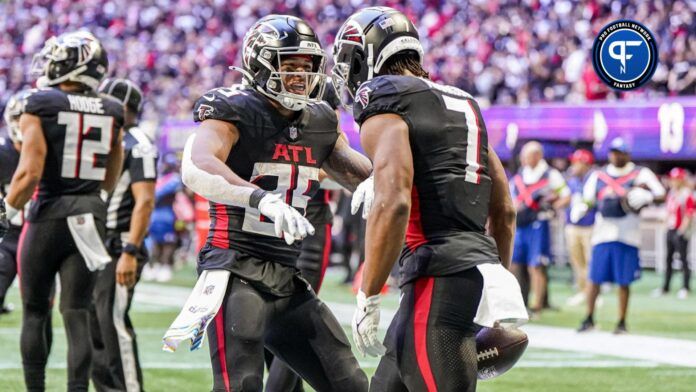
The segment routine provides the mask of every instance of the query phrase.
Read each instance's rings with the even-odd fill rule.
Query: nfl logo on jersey
[[[290,127],[289,128],[289,136],[291,140],[293,140],[297,139],[298,135],[298,129],[296,126],[292,126]]]

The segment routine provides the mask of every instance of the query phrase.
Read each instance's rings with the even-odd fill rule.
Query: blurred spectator
[[[675,167],[669,172],[670,184],[670,190],[667,196],[667,209],[668,213],[666,246],[667,252],[665,277],[663,287],[655,291],[655,296],[660,296],[669,293],[675,253],[679,253],[683,274],[683,286],[678,292],[678,299],[686,299],[690,291],[690,271],[687,252],[689,239],[691,235],[692,222],[696,207],[692,188],[689,186],[688,173],[684,168]]]
[[[589,268],[587,298],[587,315],[577,332],[584,332],[594,329],[594,311],[601,284],[613,283],[619,286],[618,294],[619,309],[618,320],[614,334],[627,334],[626,318],[628,309],[631,284],[640,278],[641,274],[639,255],[639,248],[642,244],[640,232],[640,210],[650,204],[664,200],[665,190],[654,173],[648,168],[639,166],[631,162],[630,147],[623,138],[618,137],[611,140],[608,165],[593,172],[585,183],[583,190],[583,203],[574,203],[570,212],[571,222],[578,222],[588,211],[591,206],[597,205],[597,212],[591,240],[592,246],[592,260]]]
[[[174,255],[179,243],[179,238],[175,225],[177,218],[174,208],[177,194],[183,186],[179,173],[179,162],[175,155],[170,153],[161,160],[161,174],[158,178],[156,185],[155,200],[155,208],[152,214],[149,230],[149,238],[152,250],[153,262],[148,264],[143,271],[143,279],[164,282],[171,280],[174,261]]]
[[[548,301],[548,278],[547,269],[552,263],[550,228],[549,221],[554,215],[556,210],[567,205],[570,198],[570,192],[562,175],[555,169],[549,166],[545,159],[542,145],[536,141],[531,141],[524,144],[520,153],[521,168],[512,178],[510,182],[511,194],[517,210],[517,225],[515,236],[511,270],[520,283],[525,304],[530,308],[532,317],[536,318],[544,308],[550,308]],[[529,291],[534,293],[535,303],[529,304]]]
[[[660,0],[648,2],[595,0],[463,1],[418,0],[414,1],[389,0],[379,3],[401,9],[419,26],[425,49],[426,68],[436,80],[468,90],[484,103],[515,104],[543,101],[576,101],[618,97],[596,78],[588,56],[597,31],[611,20],[626,18],[642,21],[654,34],[659,45],[660,63],[653,82],[628,96],[694,95],[696,86],[696,23],[694,2]],[[102,40],[109,54],[112,76],[129,78],[142,88],[147,96],[144,119],[189,118],[193,99],[212,87],[231,84],[240,77],[226,67],[239,61],[241,38],[255,20],[270,13],[288,13],[304,18],[313,26],[328,49],[340,24],[357,9],[378,4],[374,1],[354,0],[275,0],[263,2],[249,2],[241,0],[150,0],[125,2],[112,0],[65,1],[27,0],[0,3],[0,107],[4,105],[11,94],[31,84],[34,78],[27,74],[32,57],[50,35],[86,27]]]
[[[572,222],[570,218],[570,206],[566,211],[566,224],[565,228],[566,244],[568,248],[569,259],[572,267],[575,281],[576,294],[568,299],[568,305],[575,306],[584,302],[586,298],[586,279],[591,256],[591,238],[595,217],[595,208],[591,209],[586,215],[576,222]],[[591,172],[594,161],[593,155],[589,150],[579,149],[571,155],[571,164],[566,181],[571,193],[571,204],[582,203],[582,194],[584,185]]]

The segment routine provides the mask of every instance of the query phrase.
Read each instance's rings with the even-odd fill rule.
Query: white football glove
[[[627,195],[627,201],[630,207],[637,210],[652,203],[654,199],[654,195],[650,191],[643,188],[636,187],[630,190]]]
[[[258,207],[260,213],[272,219],[274,223],[276,236],[280,238],[282,234],[287,244],[290,245],[296,240],[300,240],[315,233],[315,229],[305,217],[301,215],[298,211],[281,200],[281,195],[269,193],[260,200]]]
[[[589,206],[583,201],[574,203],[571,207],[570,214],[570,220],[572,224],[576,223],[586,215],[589,210]]]
[[[360,205],[363,204],[362,218],[367,220],[374,200],[374,176],[370,175],[369,177],[359,184],[352,196],[351,203],[351,214],[355,215],[360,208]]]
[[[385,354],[386,348],[377,337],[380,317],[380,294],[367,297],[361,289],[356,296],[357,307],[353,317],[352,326],[354,341],[357,349],[361,354],[375,357],[380,356]]]

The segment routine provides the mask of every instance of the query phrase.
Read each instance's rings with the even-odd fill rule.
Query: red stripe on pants
[[[316,288],[316,293],[318,293],[323,281],[325,273],[329,263],[329,257],[331,252],[331,248],[332,240],[331,232],[332,224],[325,224],[325,236],[324,243],[322,260],[320,276],[318,284]]]
[[[415,282],[414,326],[415,350],[417,363],[427,388],[427,392],[435,392],[437,389],[427,352],[427,330],[429,314],[432,301],[432,297],[434,282],[434,277],[423,277]]]
[[[215,322],[217,342],[217,347],[219,359],[222,375],[224,382],[226,391],[231,391],[230,386],[229,376],[227,368],[226,357],[225,337],[224,328],[224,318],[223,314],[224,310],[224,303],[222,309],[220,309],[215,317]]]

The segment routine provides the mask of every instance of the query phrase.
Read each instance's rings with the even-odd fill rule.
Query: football
[[[485,380],[494,378],[506,372],[514,366],[525,351],[528,344],[528,338],[526,333],[517,328],[484,328],[479,331],[476,337],[478,372],[478,379]]]

